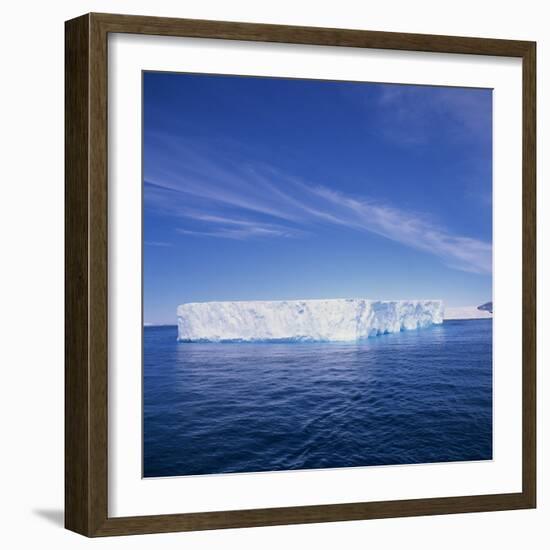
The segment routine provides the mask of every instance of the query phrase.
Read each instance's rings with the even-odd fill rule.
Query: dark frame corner
[[[65,22],[65,237],[65,305],[65,528],[87,536],[119,535],[413,516],[532,508],[536,507],[536,42],[520,41],[226,22],[104,14],[88,14]],[[521,493],[261,509],[117,518],[108,518],[107,422],[107,144],[107,33],[123,33],[340,46],[515,57],[522,59],[523,67],[523,369],[523,488]]]

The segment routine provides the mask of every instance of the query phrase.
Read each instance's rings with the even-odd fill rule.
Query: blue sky
[[[144,200],[144,321],[154,323],[175,323],[177,304],[191,301],[360,297],[376,299],[443,299],[448,306],[480,304],[492,298],[492,90],[328,81],[146,72],[143,76],[144,140],[143,144]]]

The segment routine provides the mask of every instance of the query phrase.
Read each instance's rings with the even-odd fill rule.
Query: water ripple
[[[450,321],[429,329],[381,336],[359,344],[314,343],[272,344],[177,344],[175,327],[146,327],[144,335],[144,476],[160,476],[283,470],[488,459],[492,458],[492,321]]]

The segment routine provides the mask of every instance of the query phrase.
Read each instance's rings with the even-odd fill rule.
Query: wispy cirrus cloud
[[[348,197],[334,191],[319,186],[314,191],[333,204],[340,214],[337,218],[343,223],[345,218],[347,223],[358,229],[371,232],[416,249],[438,256],[450,267],[466,271],[481,273],[492,273],[492,247],[490,243],[471,238],[453,234],[412,213],[382,205],[373,204],[366,201]]]
[[[490,152],[492,132],[492,95],[490,89],[476,89],[456,87],[429,86],[430,94],[425,93],[426,87],[405,85],[380,86],[377,102],[379,116],[383,118],[383,123],[376,126],[388,140],[406,147],[432,143],[433,140],[460,141],[466,140],[479,146],[486,146]]]
[[[224,238],[238,240],[244,240],[252,238],[294,238],[308,235],[305,231],[276,224],[262,222],[242,219],[235,219],[217,215],[203,214],[188,211],[184,216],[207,224],[214,229],[206,231],[204,230],[177,228],[176,231],[181,234]]]
[[[145,167],[145,206],[175,217],[174,228],[180,234],[201,237],[239,240],[285,238],[306,238],[324,225],[337,226],[343,230],[369,232],[411,248],[439,257],[443,263],[454,269],[483,274],[492,273],[492,248],[490,243],[462,235],[458,235],[434,223],[425,215],[401,209],[388,204],[381,204],[367,198],[348,195],[327,186],[315,184],[258,162],[233,162],[226,157],[221,146],[217,155],[201,153],[198,147],[157,136],[148,145]]]
[[[252,238],[279,237],[291,237],[295,236],[291,232],[274,230],[261,227],[251,227],[247,227],[238,229],[222,228],[216,230],[208,231],[192,230],[179,228],[175,229],[178,233],[182,234],[198,236],[214,237],[238,240],[246,240]]]

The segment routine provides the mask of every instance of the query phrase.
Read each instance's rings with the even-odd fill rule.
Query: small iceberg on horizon
[[[322,299],[318,300],[244,301],[185,303],[177,307],[178,331],[178,341],[187,342],[273,342],[277,341],[314,342],[350,342],[363,340],[377,335],[424,328],[443,323],[444,311],[443,301],[439,300],[380,301],[364,299]]]

